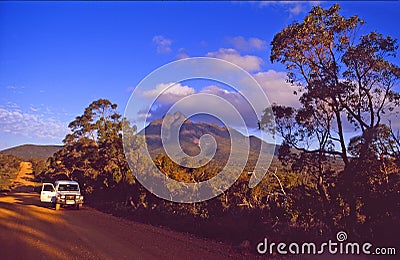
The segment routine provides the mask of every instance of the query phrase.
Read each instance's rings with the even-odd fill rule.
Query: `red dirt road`
[[[22,163],[17,178],[14,182],[14,192],[6,194],[0,194],[0,259],[149,259],[223,259],[232,258],[236,259],[244,257],[229,246],[212,241],[201,239],[185,234],[153,226],[122,219],[103,213],[84,205],[81,210],[67,209],[67,208],[56,211],[45,204],[40,203],[39,194],[27,192],[33,190],[32,172],[30,163]]]
[[[204,240],[180,233],[153,226],[126,220],[115,217],[84,206],[82,210],[64,209],[57,211],[40,204],[37,193],[12,193],[0,196],[0,259],[36,259],[40,258],[83,259],[179,259],[183,258],[214,259],[239,258],[243,257],[228,246],[212,241]]]

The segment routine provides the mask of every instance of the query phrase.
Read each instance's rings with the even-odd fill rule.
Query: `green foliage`
[[[46,160],[44,159],[39,159],[31,158],[30,161],[32,165],[32,170],[34,175],[37,176],[44,171],[47,167]]]
[[[396,39],[374,32],[359,36],[358,32],[364,22],[356,16],[347,18],[339,15],[340,7],[337,3],[328,9],[314,7],[301,23],[295,23],[285,28],[275,36],[272,42],[271,61],[284,63],[288,71],[288,82],[300,89],[300,108],[285,107],[276,105],[272,107],[276,122],[276,132],[284,139],[279,154],[279,159],[295,172],[309,175],[312,185],[301,185],[291,190],[290,203],[290,212],[294,226],[299,226],[306,230],[313,228],[320,233],[329,233],[344,226],[355,238],[378,237],[378,229],[384,226],[387,228],[399,218],[398,210],[400,198],[396,190],[399,185],[399,139],[392,129],[390,124],[385,124],[391,114],[400,104],[400,94],[394,90],[400,76],[400,68],[389,60],[396,55],[398,47]],[[353,125],[354,131],[349,144],[345,141],[344,128],[345,123]],[[265,130],[270,130],[270,124],[267,109],[261,123]],[[331,166],[338,156],[342,162],[343,169]]]
[[[117,186],[122,188],[122,194],[126,193],[126,185],[133,182],[133,177],[125,159],[123,151],[122,138],[122,124],[121,115],[116,112],[117,105],[105,99],[101,99],[91,103],[85,110],[82,116],[78,116],[74,121],[69,124],[72,133],[67,135],[64,140],[65,146],[48,160],[49,167],[43,173],[41,177],[55,179],[67,177],[78,181],[83,184],[83,190],[88,196],[95,192],[104,192]]]
[[[21,163],[23,159],[19,157],[11,155],[8,155],[0,153],[0,191],[9,191],[11,187],[12,181],[15,178]]]

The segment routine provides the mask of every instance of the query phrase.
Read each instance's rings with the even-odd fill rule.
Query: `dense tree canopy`
[[[340,7],[337,3],[327,10],[318,6],[314,7],[301,23],[295,23],[285,28],[275,36],[272,42],[271,61],[284,63],[288,72],[288,81],[300,89],[300,108],[275,105],[273,109],[276,121],[276,130],[283,140],[279,156],[284,163],[292,165],[292,169],[299,172],[303,171],[313,176],[317,189],[317,193],[323,203],[323,220],[330,225],[349,225],[349,229],[355,230],[358,223],[368,223],[370,229],[373,224],[368,222],[370,215],[363,215],[364,209],[371,208],[371,197],[385,203],[386,207],[380,207],[375,214],[382,216],[393,216],[393,211],[398,210],[400,197],[395,189],[399,187],[399,161],[398,152],[399,148],[398,137],[391,128],[390,121],[394,112],[399,110],[400,94],[395,91],[400,75],[400,68],[391,62],[398,49],[397,41],[389,36],[384,36],[376,31],[363,35],[358,34],[364,22],[357,15],[347,18],[339,15]],[[337,174],[330,166],[337,156],[342,159],[343,169]],[[262,124],[268,129],[267,113]],[[392,222],[399,216],[385,220]]]
[[[84,191],[89,194],[96,190],[103,190],[114,187],[118,185],[125,189],[127,184],[133,182],[133,177],[124,157],[122,142],[122,122],[121,115],[116,111],[117,105],[105,99],[100,99],[91,103],[84,111],[83,116],[77,116],[76,119],[69,124],[71,131],[64,139],[65,146],[50,159],[47,173],[56,178],[58,174],[62,175],[58,178],[65,178],[65,174],[69,178],[73,178],[83,183]],[[120,193],[127,193],[125,191]]]

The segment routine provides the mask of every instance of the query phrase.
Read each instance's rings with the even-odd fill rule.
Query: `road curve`
[[[45,259],[49,258],[68,259],[185,259],[193,258],[200,259],[216,259],[239,258],[245,257],[228,246],[217,242],[197,238],[190,235],[118,218],[85,206],[80,210],[76,210],[64,208],[58,212],[39,202],[39,193],[21,193],[15,192],[0,195],[0,254],[2,259]]]

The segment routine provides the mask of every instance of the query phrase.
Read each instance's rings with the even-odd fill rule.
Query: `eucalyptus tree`
[[[286,66],[288,82],[297,87],[301,107],[272,106],[276,122],[276,129],[270,129],[268,109],[265,113],[261,123],[264,128],[278,133],[283,140],[280,156],[281,160],[291,164],[293,168],[311,173],[315,178],[317,188],[327,211],[331,209],[332,199],[327,189],[331,184],[333,171],[329,164],[335,156],[340,158],[344,169],[340,176],[347,191],[342,195],[350,210],[350,218],[353,224],[356,222],[358,197],[356,176],[361,172],[372,171],[365,163],[362,168],[354,168],[355,159],[372,156],[382,164],[380,157],[391,156],[382,149],[376,149],[384,142],[394,143],[388,134],[390,114],[399,110],[400,96],[396,89],[396,85],[400,76],[400,68],[392,62],[398,48],[397,41],[389,36],[384,36],[376,31],[365,34],[361,34],[364,21],[355,15],[347,18],[339,14],[340,6],[336,4],[327,9],[315,5],[303,21],[291,24],[275,35],[272,42],[271,62],[280,62]]]

